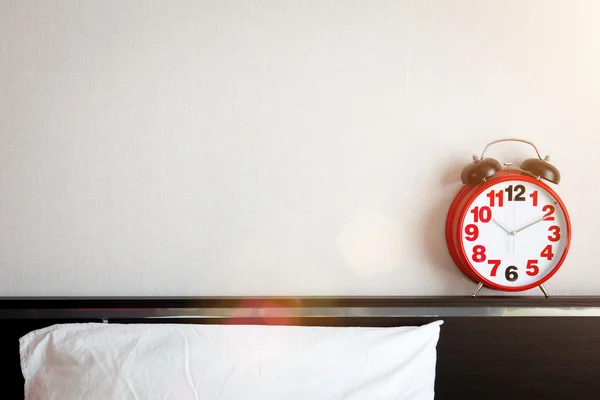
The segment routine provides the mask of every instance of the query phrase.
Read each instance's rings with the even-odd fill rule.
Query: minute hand
[[[528,224],[521,228],[514,231],[515,234],[538,223],[544,220],[545,217],[542,217],[537,220]]]

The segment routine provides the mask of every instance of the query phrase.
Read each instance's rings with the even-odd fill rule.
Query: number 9
[[[470,224],[465,227],[465,231],[466,235],[467,235],[466,240],[471,241],[476,241],[479,235],[479,230],[477,226],[473,224]]]

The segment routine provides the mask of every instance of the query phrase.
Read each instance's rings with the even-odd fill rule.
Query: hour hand
[[[513,235],[516,233],[512,231],[507,228],[501,223],[495,219],[492,219],[493,222],[505,231],[510,234]]]

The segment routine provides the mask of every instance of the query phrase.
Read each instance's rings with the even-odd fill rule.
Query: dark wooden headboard
[[[31,330],[62,322],[151,323],[249,324],[323,325],[332,326],[396,326],[419,325],[440,319],[444,320],[439,340],[436,379],[436,399],[528,399],[600,399],[600,297],[502,297],[423,297],[279,298],[275,297],[253,298],[12,298],[0,299],[0,319],[2,323],[2,358],[4,374],[2,399],[23,399],[23,379],[19,366],[18,338]]]

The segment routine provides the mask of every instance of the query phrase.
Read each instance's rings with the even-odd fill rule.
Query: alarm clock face
[[[485,187],[465,209],[462,220],[460,246],[472,269],[481,281],[505,290],[522,290],[539,285],[552,276],[563,262],[569,245],[570,235],[570,224],[567,212],[560,198],[546,185],[540,184],[534,179],[510,178]]]

